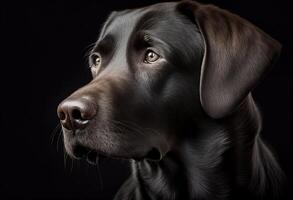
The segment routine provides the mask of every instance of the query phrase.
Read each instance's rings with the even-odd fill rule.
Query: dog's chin
[[[135,155],[128,155],[127,153],[123,154],[113,154],[108,152],[104,152],[97,150],[88,148],[81,145],[76,145],[76,146],[66,150],[70,157],[74,159],[85,159],[89,164],[96,165],[98,164],[100,160],[102,160],[106,158],[124,160],[134,160],[138,161],[147,160],[154,162],[159,162],[163,157],[163,153],[157,148],[150,148],[150,150],[144,153],[139,154]]]

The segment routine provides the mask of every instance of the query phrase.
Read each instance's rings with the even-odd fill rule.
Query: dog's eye
[[[147,50],[147,53],[146,51],[144,62],[149,64],[153,63],[159,59],[160,57],[159,55],[152,50]]]
[[[96,66],[100,65],[101,61],[101,58],[99,57],[98,56],[95,60],[95,64]]]
[[[98,68],[100,65],[102,60],[100,55],[98,54],[96,54],[92,56],[92,66],[96,68]]]

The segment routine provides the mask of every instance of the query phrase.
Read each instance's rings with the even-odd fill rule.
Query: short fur
[[[114,12],[108,18],[92,51],[89,59],[93,77],[92,81],[72,94],[59,105],[58,112],[64,132],[65,147],[69,155],[75,158],[87,157],[93,163],[97,157],[107,156],[117,158],[130,159],[132,167],[132,174],[116,195],[117,200],[135,199],[148,200],[216,199],[220,200],[233,199],[263,199],[278,198],[281,190],[283,174],[274,156],[260,136],[262,122],[260,113],[251,95],[251,91],[276,60],[280,52],[280,44],[255,26],[238,16],[214,6],[187,1],[187,2],[162,3],[143,8]],[[150,49],[161,56],[153,63],[145,63],[145,56]],[[94,66],[97,56],[102,59],[99,67]]]

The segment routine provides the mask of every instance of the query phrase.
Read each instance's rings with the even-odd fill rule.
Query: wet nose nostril
[[[66,115],[63,111],[59,111],[58,114],[59,119],[62,121],[66,119]]]
[[[72,108],[70,113],[70,117],[72,122],[73,127],[76,129],[81,129],[85,128],[88,124],[90,119],[92,119],[93,115],[88,113],[94,113],[89,105],[90,104],[82,104],[81,106],[73,107]]]
[[[73,119],[78,120],[84,120],[82,116],[81,111],[79,109],[75,108],[76,109],[73,109],[71,114]]]

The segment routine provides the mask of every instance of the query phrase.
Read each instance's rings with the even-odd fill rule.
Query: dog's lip
[[[100,160],[104,160],[105,158],[109,158],[123,160],[127,160],[131,159],[126,157],[120,156],[112,155],[104,153],[100,151],[94,150],[89,150],[88,153],[87,153],[81,158],[85,158],[88,163],[94,165],[100,164],[99,163]]]
[[[158,161],[162,160],[163,156],[162,152],[158,149],[157,148],[153,148],[149,151],[148,152],[145,157],[145,159],[152,161]]]
[[[157,148],[152,148],[146,152],[145,153],[141,153],[137,155],[122,155],[112,154],[95,149],[89,148],[82,145],[77,145],[75,148],[75,152],[71,155],[76,159],[85,159],[88,163],[93,165],[97,165],[100,159],[109,158],[121,160],[128,160],[132,159],[138,161],[147,160],[151,161],[156,162],[160,161],[163,157],[163,155],[161,151]]]
[[[89,164],[96,165],[97,165],[99,161],[105,159],[105,158],[109,158],[121,160],[128,160],[132,159],[138,161],[147,160],[151,161],[156,162],[160,161],[163,157],[163,156],[157,149],[153,148],[145,155],[143,156],[131,156],[127,157],[127,156],[108,155],[104,153],[96,151],[97,150],[90,150],[85,156],[86,160]]]
[[[128,160],[133,159],[137,160],[141,160],[144,158],[137,158],[122,156],[113,155],[107,154],[93,150],[90,150],[87,154],[83,156],[89,164],[94,165],[98,165],[102,159],[103,160],[106,159],[106,158],[118,160]]]
[[[93,151],[88,152],[86,156],[86,159],[88,163],[93,165],[97,165],[100,159],[104,158],[104,156],[100,154],[99,154],[95,151],[91,150]]]

